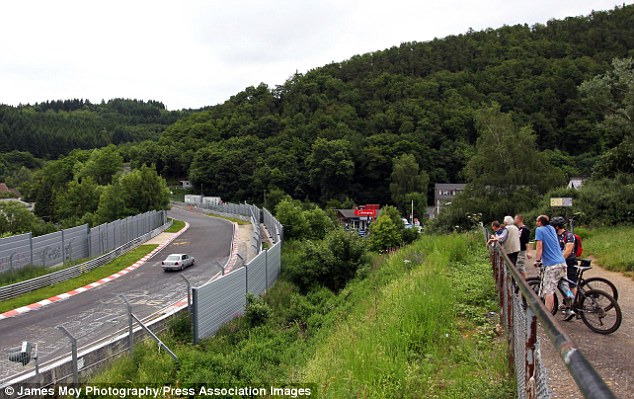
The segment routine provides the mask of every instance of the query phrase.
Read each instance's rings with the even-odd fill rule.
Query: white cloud
[[[201,107],[221,102],[248,86],[264,82],[272,86],[282,83],[297,70],[304,72],[332,61],[340,61],[365,52],[380,50],[408,41],[425,41],[439,37],[508,24],[545,22],[550,19],[587,14],[593,10],[605,10],[624,3],[618,1],[596,0],[561,0],[556,2],[541,0],[531,2],[503,1],[474,2],[461,0],[431,1],[396,0],[388,3],[375,0],[323,1],[301,2],[290,0],[250,1],[244,0],[129,1],[115,0],[106,2],[24,0],[17,2],[2,2],[0,8],[0,103],[15,104],[67,98],[88,98],[93,102],[116,97],[162,100],[170,109]]]

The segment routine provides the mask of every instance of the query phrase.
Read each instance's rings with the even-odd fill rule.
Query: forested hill
[[[159,134],[169,125],[175,122],[183,112],[168,112],[162,103],[154,101],[145,102],[137,100],[115,99],[99,104],[93,104],[87,100],[74,99],[61,101],[49,101],[32,105],[23,105],[15,107],[0,104],[0,152],[20,151],[29,152],[36,157],[54,159],[77,148],[86,149],[101,147],[111,144],[117,144],[158,138]]]
[[[462,170],[473,153],[477,134],[474,119],[476,110],[487,104],[499,103],[503,112],[511,112],[517,126],[529,125],[535,131],[539,148],[547,151],[548,158],[567,173],[589,175],[598,155],[620,143],[622,136],[605,134],[595,126],[603,115],[579,95],[578,85],[610,69],[612,60],[634,55],[634,6],[625,6],[606,12],[594,12],[588,16],[553,20],[545,24],[508,26],[423,42],[404,43],[397,47],[357,56],[293,76],[283,85],[273,88],[263,85],[248,88],[226,102],[180,120],[165,131],[154,150],[165,172],[188,170],[192,181],[207,192],[238,200],[261,199],[263,190],[277,187],[296,197],[321,201],[348,196],[358,202],[391,203],[389,184],[394,160],[404,154],[413,154],[424,182],[427,175],[430,183],[465,181]],[[491,162],[506,155],[491,153]]]

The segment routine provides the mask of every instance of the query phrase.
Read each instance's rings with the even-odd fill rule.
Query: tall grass
[[[305,368],[303,380],[318,382],[320,397],[399,398],[437,397],[448,398],[500,398],[513,396],[514,384],[507,376],[507,356],[504,345],[493,342],[493,325],[485,316],[487,312],[496,308],[494,300],[495,293],[489,267],[474,248],[470,248],[463,236],[429,237],[408,250],[394,257],[384,271],[389,275],[411,262],[411,258],[421,253],[426,255],[423,265],[403,272],[389,284],[372,291],[372,277],[366,292],[369,296],[345,322],[336,327],[316,350],[314,357]]]
[[[583,238],[584,257],[589,256],[595,257],[600,265],[610,270],[630,273],[634,272],[634,251],[632,251],[632,247],[634,240],[634,227],[630,226],[622,226],[618,227],[604,227],[592,229],[578,229],[581,231],[574,230]]]
[[[180,331],[164,335],[163,339],[179,356],[180,368],[151,344],[142,346],[131,358],[127,357],[117,362],[106,372],[95,378],[92,382],[141,382],[170,383],[185,387],[200,383],[213,384],[315,384],[319,398],[504,398],[514,396],[514,382],[507,375],[506,341],[494,339],[494,323],[486,317],[487,312],[496,309],[494,284],[479,237],[429,237],[389,257],[378,257],[337,295],[323,288],[301,296],[297,287],[282,277],[264,298],[273,313],[265,324],[252,327],[242,318],[237,318],[223,327],[214,337],[204,340],[197,346],[192,346]],[[296,246],[291,241],[283,250],[283,262],[296,262]]]

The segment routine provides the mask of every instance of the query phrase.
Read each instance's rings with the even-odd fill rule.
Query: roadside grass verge
[[[207,216],[217,218],[224,219],[235,223],[239,225],[250,225],[251,223],[252,222],[242,220],[242,219],[235,218],[223,216],[211,213],[206,213]]]
[[[184,227],[185,227],[185,222],[180,220],[174,219],[172,217],[173,224],[168,229],[164,230],[164,232],[169,233],[175,233],[179,231]]]
[[[589,229],[579,229],[583,235],[578,233],[582,238],[584,251],[582,258],[591,255],[595,257],[600,265],[609,270],[623,272],[634,278],[634,251],[632,251],[632,240],[634,236],[634,226],[620,226],[618,227],[605,227]]]
[[[30,292],[15,298],[10,299],[0,302],[0,313],[24,306],[86,285],[113,274],[128,267],[155,249],[159,245],[142,245],[138,247],[107,264],[97,268],[76,278]]]
[[[495,320],[487,317],[488,312],[497,310],[494,282],[480,236],[427,236],[389,258],[376,256],[373,264],[360,271],[359,276],[337,294],[322,287],[302,296],[296,286],[281,277],[264,299],[256,300],[257,312],[246,311],[246,316],[238,317],[220,329],[216,335],[195,346],[191,345],[190,327],[186,315],[176,320],[162,339],[180,358],[180,367],[153,343],[139,344],[132,355],[116,360],[106,371],[93,378],[92,383],[111,383],[116,382],[172,384],[187,388],[204,382],[207,386],[224,384],[255,386],[294,384],[313,384],[319,398],[361,397],[366,398],[507,398],[515,396],[514,378],[509,376],[506,340],[494,337]],[[296,244],[289,242],[283,247],[283,264],[297,261]],[[267,315],[256,320],[248,314]]]

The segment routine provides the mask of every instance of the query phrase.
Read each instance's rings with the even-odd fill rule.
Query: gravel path
[[[593,269],[585,272],[584,277],[599,276],[606,278],[613,282],[619,291],[619,304],[622,310],[623,320],[619,330],[612,334],[607,336],[594,333],[586,327],[581,320],[561,323],[585,356],[595,368],[617,396],[622,399],[634,399],[634,324],[632,320],[634,313],[634,280],[619,273],[608,271],[597,266],[593,259]],[[545,334],[540,330],[543,361],[548,368],[550,386],[553,392],[553,398],[579,398],[583,397],[559,356]]]

